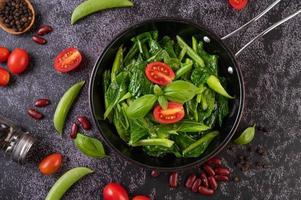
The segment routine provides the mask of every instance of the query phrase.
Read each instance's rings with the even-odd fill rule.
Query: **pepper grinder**
[[[4,151],[4,153],[10,157],[13,160],[19,163],[23,163],[26,159],[28,156],[30,151],[36,142],[36,139],[27,132],[22,129],[21,127],[16,125],[12,122],[11,121],[0,116],[0,151]]]

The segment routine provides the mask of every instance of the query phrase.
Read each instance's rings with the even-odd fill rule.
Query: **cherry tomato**
[[[137,195],[139,196],[135,196],[132,200],[151,200],[149,197],[141,195]]]
[[[5,69],[1,67],[0,68],[0,86],[7,86],[9,82],[10,78],[10,76],[9,72]]]
[[[152,82],[159,85],[167,85],[172,82],[172,81],[175,77],[175,74],[169,65],[166,64],[161,62],[154,62],[149,64],[148,64],[145,69],[145,72],[148,79]]]
[[[168,107],[165,111],[160,105],[158,105],[154,108],[153,113],[154,119],[158,122],[162,124],[168,124],[175,123],[183,119],[185,115],[184,108],[182,104],[174,102],[170,102],[168,103]]]
[[[104,200],[129,200],[128,194],[126,190],[120,184],[116,183],[110,183],[106,185],[103,191],[103,196]]]
[[[69,48],[65,49],[61,52],[58,55],[55,59],[54,63],[55,69],[56,71],[64,73],[71,71],[77,68],[80,64],[82,60],[82,56],[78,49],[74,48]]]
[[[8,49],[4,47],[0,47],[0,62],[6,62],[8,59],[10,53]]]
[[[241,10],[246,7],[246,6],[248,2],[248,0],[229,0],[230,5],[235,9],[240,10]]]
[[[28,68],[29,62],[29,56],[27,52],[23,49],[19,48],[17,48],[13,50],[10,55],[9,55],[7,64],[10,71],[15,74],[19,74],[23,72]]]
[[[39,167],[40,172],[45,175],[50,175],[55,173],[61,168],[62,162],[62,155],[59,153],[54,153],[52,154],[51,154],[46,157],[40,162]]]

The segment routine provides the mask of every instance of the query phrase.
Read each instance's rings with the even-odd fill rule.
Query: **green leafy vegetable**
[[[246,144],[250,143],[253,139],[255,135],[255,124],[253,127],[249,127],[235,140],[233,141],[237,144],[245,145]]]
[[[111,81],[114,82],[115,82],[116,78],[116,75],[121,71],[121,67],[123,59],[123,51],[122,46],[120,47],[119,48],[116,54],[112,69],[111,76]]]
[[[165,111],[168,107],[168,103],[167,99],[163,96],[159,96],[158,99],[159,104]]]
[[[97,158],[101,158],[105,157],[105,152],[102,143],[98,140],[94,138],[86,136],[80,133],[78,133],[76,138],[74,141],[75,144],[78,149],[85,155],[89,157]]]
[[[149,139],[143,139],[138,142],[132,145],[135,146],[147,146],[152,145],[161,146],[169,148],[174,144],[174,141],[167,139],[156,138],[153,138]]]
[[[133,102],[132,102],[127,110],[127,115],[131,118],[135,119],[139,118],[143,118],[153,107],[158,98],[157,96],[150,94],[146,95],[145,95],[137,99]]]
[[[128,142],[130,137],[129,132],[130,125],[129,124],[129,120],[126,114],[127,104],[123,103],[122,102],[122,106],[118,105],[117,106],[114,111],[113,123],[114,123],[116,129],[118,134],[119,134],[120,138],[126,142]]]
[[[85,1],[75,8],[75,9],[72,14],[71,20],[71,24],[75,24],[78,20],[83,18],[93,13],[107,9],[122,7],[132,7],[133,5],[133,3],[129,0],[108,0],[110,1],[104,0],[89,0]]]

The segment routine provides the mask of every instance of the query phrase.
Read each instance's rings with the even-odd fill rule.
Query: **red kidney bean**
[[[45,107],[50,104],[50,100],[48,99],[37,99],[34,104],[36,107]]]
[[[193,184],[196,179],[196,175],[195,174],[191,174],[188,178],[185,184],[186,188],[191,188]]]
[[[200,178],[202,181],[202,185],[207,188],[209,187],[208,179],[205,173],[203,171],[200,176]]]
[[[228,176],[230,174],[230,170],[228,168],[222,167],[218,167],[220,168],[216,168],[215,171],[216,174],[221,175]]]
[[[47,40],[39,36],[34,36],[33,35],[32,40],[38,44],[43,45],[47,43]]]
[[[170,174],[169,183],[170,187],[176,188],[178,183],[178,173],[176,172],[174,172]]]
[[[73,139],[75,139],[77,135],[78,131],[78,127],[76,123],[73,123],[71,127],[70,137]]]
[[[37,32],[38,35],[42,36],[47,34],[53,31],[52,27],[48,25],[42,25]]]
[[[227,176],[219,175],[215,175],[214,178],[218,181],[228,182],[229,181],[229,177]]]
[[[214,190],[201,186],[198,188],[198,192],[203,195],[210,196],[214,194]]]
[[[208,165],[204,165],[204,167],[203,167],[206,173],[210,176],[214,176],[215,174],[214,170],[212,169],[213,168]]]
[[[214,177],[215,176],[212,176],[208,177],[208,179],[209,185],[211,189],[216,190],[218,186],[218,185]]]
[[[157,177],[161,174],[156,170],[152,170],[151,175],[153,177]]]
[[[214,157],[212,158],[205,163],[208,165],[212,165],[213,164],[217,166],[220,166],[222,163],[221,159],[216,157]]]
[[[198,178],[199,179],[196,179],[193,183],[191,188],[192,192],[197,192],[200,185],[201,185],[202,181],[202,180]]]
[[[28,112],[28,115],[34,119],[39,120],[43,118],[45,116],[43,114],[33,109],[28,109],[27,114]]]
[[[91,129],[91,125],[87,117],[83,116],[79,116],[77,119],[77,121],[81,124],[82,128],[86,130],[90,130]]]

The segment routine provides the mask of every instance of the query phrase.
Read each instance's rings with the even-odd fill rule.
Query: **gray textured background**
[[[194,200],[204,198],[187,190],[182,186],[178,189],[170,189],[167,184],[168,174],[163,174],[158,178],[152,178],[149,171],[141,169],[128,163],[111,153],[112,157],[101,160],[90,159],[80,154],[76,149],[66,133],[61,138],[56,135],[52,123],[52,117],[56,103],[65,90],[72,84],[79,80],[88,80],[89,74],[98,56],[113,37],[132,24],[150,18],[164,16],[181,17],[192,20],[207,27],[221,36],[225,35],[249,20],[273,2],[273,0],[250,1],[248,7],[240,12],[230,9],[225,0],[135,0],[135,7],[130,9],[113,10],[96,14],[82,21],[74,26],[70,26],[70,16],[72,11],[82,0],[47,0],[42,1],[34,0],[34,4],[38,14],[37,26],[43,23],[52,25],[55,31],[46,37],[49,42],[46,46],[39,46],[31,41],[32,32],[21,36],[12,36],[0,31],[0,44],[10,48],[21,47],[29,50],[32,60],[30,69],[24,74],[14,78],[14,82],[7,88],[0,88],[0,114],[25,125],[33,134],[40,139],[40,154],[45,155],[54,152],[61,152],[65,157],[64,165],[61,173],[48,177],[41,175],[38,170],[37,165],[41,157],[37,156],[34,161],[21,166],[0,155],[0,200],[16,200],[43,199],[51,186],[61,174],[72,167],[81,166],[87,166],[95,170],[94,174],[87,177],[77,184],[65,195],[64,199],[101,199],[101,190],[105,184],[111,181],[117,181],[127,186],[131,194],[141,193],[155,195],[161,200]],[[258,133],[253,143],[262,145],[267,147],[269,151],[265,161],[271,165],[269,169],[263,170],[252,170],[244,174],[238,171],[233,165],[235,154],[244,149],[239,147],[235,153],[224,150],[220,155],[225,159],[225,163],[242,179],[240,183],[234,183],[224,184],[220,186],[216,195],[212,199],[249,199],[256,200],[269,199],[290,200],[301,199],[301,132],[301,70],[300,66],[301,44],[301,16],[298,16],[255,43],[238,57],[245,79],[246,87],[246,102],[245,111],[241,124],[241,129],[253,122],[268,127],[269,133]],[[300,0],[283,0],[281,4],[250,28],[227,41],[230,47],[235,50],[266,27],[295,11],[301,7]],[[53,70],[52,59],[63,49],[71,46],[77,47],[85,54],[85,61],[82,68],[67,75],[60,75]],[[51,98],[53,105],[41,110],[47,117],[42,121],[36,122],[27,116],[26,109],[32,106],[34,100],[43,97]],[[86,85],[67,122],[67,129],[78,114],[90,115]],[[87,133],[99,137],[95,129]],[[190,173],[182,172],[182,181]]]

